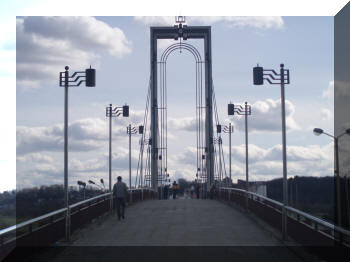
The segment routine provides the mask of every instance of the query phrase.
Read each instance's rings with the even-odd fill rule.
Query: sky
[[[113,182],[118,174],[128,180],[128,144],[126,129],[127,124],[138,125],[142,123],[146,100],[150,72],[149,61],[149,27],[157,25],[174,26],[174,16],[165,17],[157,16],[79,16],[49,17],[16,16],[16,33],[9,29],[1,41],[1,75],[9,84],[16,73],[15,114],[7,117],[7,122],[16,125],[15,160],[17,189],[28,187],[63,183],[63,88],[58,86],[58,74],[68,64],[72,72],[83,70],[91,65],[97,72],[97,84],[93,89],[82,86],[69,88],[69,185],[76,185],[77,180],[108,180],[108,121],[105,116],[105,107],[111,103],[116,106],[130,104],[130,117],[113,119]],[[286,87],[287,144],[288,176],[333,176],[333,143],[327,136],[314,137],[312,129],[318,126],[333,134],[333,89],[334,83],[333,16],[249,16],[222,16],[212,17],[186,16],[187,25],[210,25],[212,29],[212,55],[213,81],[220,122],[224,124],[233,123],[235,131],[232,137],[232,176],[234,181],[245,178],[244,123],[242,117],[227,117],[227,104],[249,102],[252,106],[252,114],[249,118],[249,143],[250,181],[259,181],[282,177],[280,90],[278,85],[253,86],[252,81],[252,68],[258,63],[265,68],[277,70],[282,62],[290,72],[291,84]],[[167,62],[168,112],[168,169],[172,180],[182,178],[193,180],[196,172],[195,159],[195,94],[194,59],[186,52],[173,52]],[[133,135],[132,148],[133,180],[135,176],[139,146],[139,135]],[[13,172],[0,187],[0,191],[14,188]],[[1,151],[3,167],[12,161],[13,151]],[[226,163],[228,158],[228,137],[224,133],[223,140]],[[162,41],[158,50],[159,54],[174,41]],[[189,41],[203,54],[201,41]],[[3,132],[2,142],[7,143],[8,137]],[[15,72],[9,69],[8,65],[15,66]]]

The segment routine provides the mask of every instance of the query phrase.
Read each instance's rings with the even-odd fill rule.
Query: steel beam
[[[206,160],[207,186],[207,191],[214,182],[214,157],[213,134],[213,120],[212,99],[213,95],[212,80],[211,40],[211,26],[185,26],[181,28],[175,26],[173,27],[150,27],[150,54],[151,76],[151,132],[152,146],[151,169],[151,174],[152,188],[157,190],[158,184],[157,182],[158,178],[158,140],[159,136],[158,131],[158,118],[157,83],[157,39],[179,39],[179,30],[182,29],[182,35],[189,39],[204,39],[205,69],[205,97],[206,109],[205,126]]]

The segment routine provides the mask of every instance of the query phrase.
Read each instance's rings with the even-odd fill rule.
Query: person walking
[[[198,184],[197,183],[196,187],[195,191],[196,189],[196,196],[198,200],[200,197],[200,185]]]
[[[169,187],[170,186],[166,185],[164,187],[164,193],[163,191],[164,195],[163,198],[166,199],[168,199],[168,193]]]
[[[192,184],[190,188],[190,191],[191,199],[193,199],[193,196],[195,189],[194,185]]]
[[[128,194],[126,185],[123,181],[122,183],[122,178],[123,177],[119,176],[117,178],[118,182],[114,184],[113,190],[113,194],[116,199],[116,206],[118,218],[118,220],[123,219],[125,219],[125,201]]]
[[[173,183],[172,189],[173,193],[173,199],[176,199],[176,196],[178,188],[178,185],[175,180]]]
[[[211,187],[210,190],[210,199],[214,199],[214,196],[216,188],[216,183],[214,182]]]

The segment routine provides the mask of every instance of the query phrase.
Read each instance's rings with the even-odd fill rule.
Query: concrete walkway
[[[72,242],[70,246],[62,245],[57,248],[52,248],[30,261],[41,262],[51,261],[56,262],[135,261],[172,261],[177,262],[196,261],[207,262],[218,261],[267,262],[276,261],[291,262],[312,261],[289,247],[285,246],[268,230],[247,215],[223,203],[213,200],[182,199],[173,200],[161,200],[147,201],[135,204],[126,209],[126,220],[118,221],[117,216],[108,215],[77,231],[72,236]]]
[[[76,232],[72,237],[74,246],[133,246],[137,245],[146,246],[152,246],[156,245],[163,246],[190,246],[194,245],[203,246],[208,245],[213,246],[217,245],[224,246],[280,246],[283,244],[271,234],[241,212],[234,209],[221,202],[213,200],[181,199],[175,200],[165,200],[147,201],[133,205],[126,209],[126,219],[119,222],[116,215],[104,218]]]

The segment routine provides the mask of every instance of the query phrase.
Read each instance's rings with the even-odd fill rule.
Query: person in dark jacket
[[[177,184],[175,180],[173,183],[172,189],[173,193],[173,199],[176,199],[177,192],[179,188],[178,184]]]
[[[211,187],[210,190],[210,199],[214,199],[215,189],[216,191],[216,186],[215,182],[214,182]]]
[[[117,181],[118,179],[117,183],[114,184],[113,190],[113,194],[116,200],[116,206],[118,218],[118,220],[123,219],[125,219],[125,203],[128,192],[127,191],[127,187],[125,183],[123,182],[122,181],[122,177],[120,176],[118,176]]]
[[[197,184],[195,189],[196,191],[196,196],[198,200],[200,197],[200,186],[201,185]]]
[[[167,185],[164,186],[164,192],[163,190],[164,196],[163,197],[164,199],[168,199],[168,196],[169,186]]]

